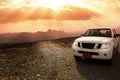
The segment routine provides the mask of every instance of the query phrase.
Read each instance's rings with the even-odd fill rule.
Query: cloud
[[[101,17],[102,15],[101,14],[91,10],[84,8],[77,7],[70,5],[66,6],[64,6],[65,10],[64,9],[59,12],[57,16],[57,19],[64,20],[89,20],[93,17]]]
[[[70,6],[64,6],[64,8],[60,10],[55,12],[55,11],[49,8],[37,7],[39,8],[29,8],[31,7],[24,8],[20,8],[16,9],[6,8],[0,9],[0,23],[13,23],[22,21],[27,20],[32,20],[45,19],[49,19],[64,20],[89,20],[93,17],[99,17],[102,15],[98,13],[85,8],[83,8],[72,6],[68,5]]]
[[[102,0],[100,1],[99,1],[101,5],[99,5],[97,4],[99,8],[100,9],[101,9],[104,14],[108,16],[117,16],[115,15],[120,16],[116,14],[120,14],[120,0]]]

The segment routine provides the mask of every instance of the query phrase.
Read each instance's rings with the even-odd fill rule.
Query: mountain
[[[70,35],[70,34],[63,32],[65,31],[53,30],[49,29],[49,30],[45,32],[39,31],[35,33],[26,32],[16,33],[12,33],[0,34],[0,44],[13,43],[18,43],[27,42],[31,42],[43,40],[49,40],[56,39],[64,37],[69,37]]]

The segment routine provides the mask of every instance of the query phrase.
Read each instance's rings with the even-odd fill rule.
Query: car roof
[[[113,29],[111,28],[89,28],[92,29]]]

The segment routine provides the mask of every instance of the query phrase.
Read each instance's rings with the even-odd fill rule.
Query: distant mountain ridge
[[[57,30],[53,30],[49,29],[49,30],[45,32],[39,31],[35,33],[26,32],[16,33],[12,33],[0,34],[0,44],[16,43],[31,42],[43,40],[48,40],[57,39],[61,38],[66,37],[76,36],[76,34],[70,34],[63,31]]]

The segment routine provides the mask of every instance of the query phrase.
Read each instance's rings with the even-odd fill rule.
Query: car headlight
[[[72,46],[73,46],[73,47],[78,45],[78,42],[75,41]]]
[[[103,43],[101,47],[103,49],[109,48],[110,47],[110,43]]]

